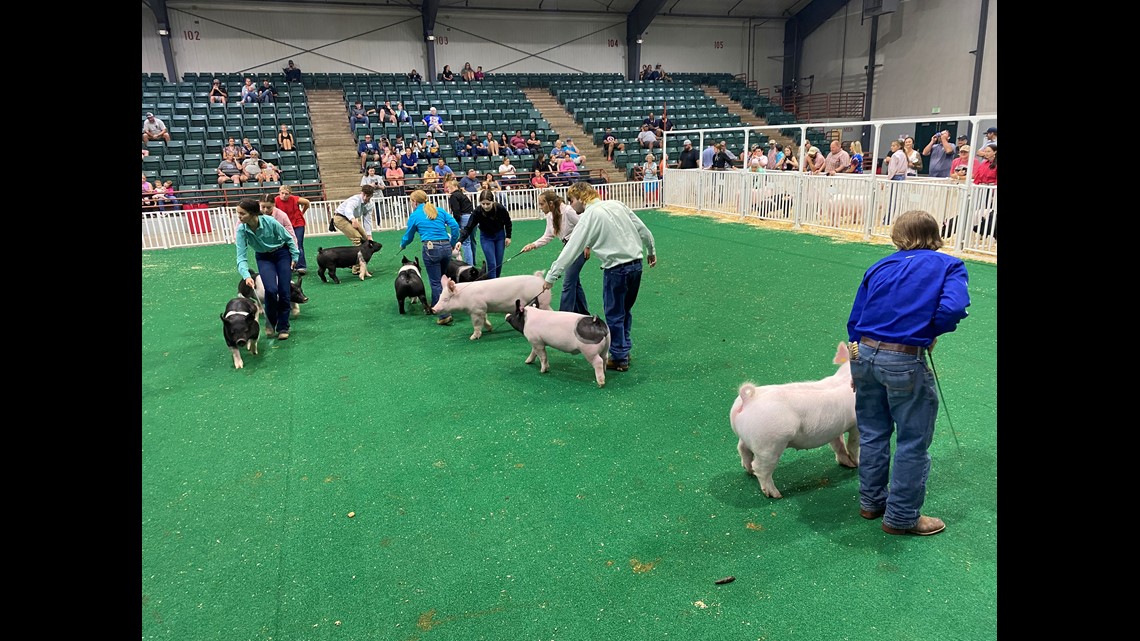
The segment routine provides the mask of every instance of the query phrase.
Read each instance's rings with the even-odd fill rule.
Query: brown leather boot
[[[913,534],[921,536],[933,535],[942,532],[946,526],[944,522],[939,518],[922,515],[913,527],[905,529],[901,529],[890,527],[885,522],[881,525],[883,531],[893,535]]]

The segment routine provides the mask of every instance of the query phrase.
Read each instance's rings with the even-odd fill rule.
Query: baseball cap
[[[692,143],[690,139],[687,139],[683,140],[683,145],[691,145]]]
[[[968,135],[967,137],[964,133],[963,135],[959,135],[957,138],[957,140],[968,140]]]
[[[965,152],[969,153],[971,150],[971,146],[969,145],[964,145],[960,148],[959,152]]]
[[[147,114],[146,112],[146,117],[149,118],[154,117],[154,114],[150,112],[148,112]]]
[[[985,133],[990,134],[995,134],[995,136],[998,132],[998,131],[996,127],[989,127],[991,128],[987,129]]]

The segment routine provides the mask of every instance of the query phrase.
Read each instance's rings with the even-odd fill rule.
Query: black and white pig
[[[246,283],[244,278],[238,280],[238,294],[244,297],[257,300],[262,312],[265,307],[265,290],[263,282],[259,274],[251,269],[250,276],[255,280],[255,286],[252,290]],[[304,293],[302,287],[303,276],[298,276],[296,281],[291,281],[290,288],[291,311],[290,318],[296,318],[300,313],[300,304],[307,303],[309,299]]]
[[[608,325],[596,315],[590,316],[569,312],[557,311],[522,305],[521,299],[516,299],[514,312],[506,315],[507,322],[526,337],[531,346],[531,351],[524,363],[532,364],[537,356],[540,362],[540,373],[545,373],[550,369],[546,350],[547,346],[572,354],[581,353],[589,364],[593,366],[598,387],[605,387],[605,361],[611,338]]]
[[[257,355],[260,326],[258,322],[258,316],[261,311],[258,304],[255,300],[244,297],[238,297],[230,300],[227,304],[225,310],[220,316],[223,323],[223,335],[226,343],[232,353],[234,367],[239,370],[245,366],[240,353],[240,347],[245,345],[250,353]]]
[[[409,261],[402,255],[402,266],[397,273],[394,283],[395,292],[400,314],[405,314],[405,299],[411,299],[409,303],[418,300],[421,304],[425,314],[431,315],[431,308],[426,298],[425,289],[421,275],[418,257],[414,257],[414,261]]]
[[[318,264],[318,275],[322,281],[327,283],[326,274],[327,270],[333,282],[339,285],[340,281],[336,274],[336,268],[358,268],[358,274],[361,280],[372,275],[367,269],[367,264],[373,255],[380,252],[383,244],[372,240],[364,240],[360,246],[346,246],[327,248],[318,248],[317,260]]]
[[[457,283],[471,282],[480,279],[481,276],[486,273],[486,261],[483,261],[483,266],[482,270],[459,259],[452,257],[446,269],[446,275]]]

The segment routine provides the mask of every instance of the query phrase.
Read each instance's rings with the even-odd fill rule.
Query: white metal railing
[[[911,208],[929,211],[942,225],[946,250],[996,256],[997,186],[955,183],[942,179],[891,181],[870,174],[834,176],[811,175],[798,172],[766,172],[687,170],[667,170],[662,186],[663,207],[679,207],[716,213],[791,223],[793,228],[816,227],[861,234],[866,238],[889,238],[893,218]]]

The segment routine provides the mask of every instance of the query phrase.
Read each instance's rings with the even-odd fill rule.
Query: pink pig
[[[594,368],[598,386],[603,388],[605,383],[604,366],[611,339],[608,325],[595,315],[591,316],[569,312],[546,310],[523,306],[521,299],[515,301],[515,312],[506,315],[507,322],[526,337],[533,347],[525,363],[532,364],[537,355],[541,363],[540,373],[546,373],[549,368],[546,345],[571,354],[581,353]]]
[[[756,387],[751,381],[742,385],[730,413],[730,423],[739,440],[738,449],[744,469],[757,477],[763,493],[770,498],[782,498],[771,477],[785,448],[810,449],[829,444],[835,453],[837,464],[854,469],[859,463],[859,435],[856,421],[855,400],[850,369],[850,354],[846,343],[839,343],[833,363],[841,365],[836,373],[819,381],[789,383]],[[845,432],[847,436],[845,447],[842,436]]]
[[[480,339],[483,329],[491,331],[492,325],[486,318],[488,312],[514,312],[516,299],[530,301],[537,296],[539,308],[550,311],[551,291],[544,288],[543,271],[537,271],[532,275],[520,275],[504,277],[488,280],[480,280],[464,283],[456,283],[447,276],[441,277],[442,289],[438,302],[432,307],[432,314],[438,314],[457,311],[469,312],[475,332],[470,336],[471,340]]]

